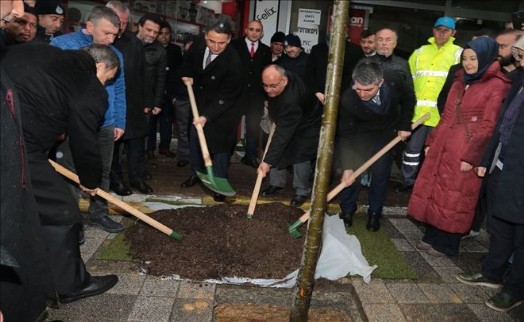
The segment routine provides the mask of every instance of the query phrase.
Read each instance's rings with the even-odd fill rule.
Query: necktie
[[[211,52],[210,51],[206,59],[205,63],[205,67],[206,67],[211,63],[212,59],[211,60],[212,56]]]
[[[254,57],[255,53],[255,47],[254,49],[255,44],[253,41],[251,44],[250,54],[252,59]]]

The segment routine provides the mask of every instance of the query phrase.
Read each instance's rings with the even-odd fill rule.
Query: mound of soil
[[[131,254],[134,258],[147,262],[147,270],[149,274],[159,276],[179,275],[183,278],[199,280],[208,279],[219,279],[223,277],[239,277],[273,279],[280,279],[299,267],[302,254],[304,238],[298,239],[292,237],[288,232],[289,225],[295,222],[304,213],[301,209],[289,207],[280,203],[258,204],[252,220],[246,219],[247,207],[240,205],[222,205],[210,207],[189,207],[173,210],[163,210],[154,212],[151,217],[183,235],[181,241],[174,240],[141,221],[127,229],[125,237],[130,244]],[[305,224],[301,228],[301,233],[305,233]]]

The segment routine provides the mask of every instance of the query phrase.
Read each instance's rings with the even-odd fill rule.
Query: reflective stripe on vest
[[[432,107],[436,108],[437,107],[437,103],[436,101],[424,100],[417,100],[417,106],[423,106]]]
[[[447,71],[441,71],[423,70],[417,70],[417,71],[413,76],[414,78],[420,76],[424,76],[441,77],[447,77],[448,73]]]

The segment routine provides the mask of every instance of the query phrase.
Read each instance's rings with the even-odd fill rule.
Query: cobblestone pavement
[[[423,228],[404,215],[408,195],[400,199],[399,207],[389,207],[383,220],[383,227],[388,233],[394,243],[418,276],[415,280],[390,280],[374,278],[367,284],[357,277],[345,278],[335,282],[319,282],[313,293],[310,313],[316,310],[329,310],[337,312],[337,321],[524,321],[524,305],[517,307],[508,314],[496,312],[483,304],[494,293],[492,289],[461,284],[455,278],[456,273],[477,271],[489,245],[488,234],[483,230],[478,238],[463,240],[459,256],[435,258],[417,250],[415,246],[422,236]],[[116,235],[86,226],[86,242],[81,248],[82,255],[92,275],[117,274],[120,281],[114,288],[104,294],[66,305],[61,304],[49,310],[49,320],[76,321],[193,321],[197,322],[214,321],[248,321],[240,317],[233,319],[224,312],[235,309],[245,313],[260,310],[270,310],[284,312],[292,305],[293,290],[217,284],[184,280],[165,279],[140,274],[139,263],[97,260],[95,256],[100,247]],[[209,202],[210,197],[202,198],[201,188],[195,187],[185,191],[177,186],[189,175],[189,169],[183,168],[168,171],[175,159],[156,159],[156,166],[149,165],[154,180],[150,182],[158,195],[152,196],[133,195],[124,199],[143,211],[149,211],[140,204],[147,200],[193,204]],[[240,193],[236,201],[248,201],[255,177],[254,169],[234,162],[232,169],[232,183]],[[117,220],[125,221],[133,218],[114,215]],[[282,201],[288,201],[289,193],[280,195]],[[281,321],[287,321],[287,314],[280,314]],[[260,316],[258,321],[268,320]]]

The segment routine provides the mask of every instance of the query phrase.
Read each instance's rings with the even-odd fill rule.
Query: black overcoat
[[[231,41],[231,45],[237,52],[241,61],[242,72],[245,77],[243,87],[243,92],[241,98],[237,101],[243,113],[252,110],[262,115],[263,111],[263,102],[266,98],[265,91],[263,90],[261,77],[262,71],[267,65],[271,64],[271,52],[268,46],[260,42],[254,56],[251,57],[250,52],[245,40],[247,38],[243,37]]]
[[[195,41],[187,54],[187,60],[184,60],[184,65],[182,73],[183,77],[192,77],[194,81],[193,86],[199,114],[206,117],[207,121],[204,131],[210,153],[231,153],[237,139],[237,125],[242,114],[236,103],[242,92],[244,78],[241,72],[242,65],[236,51],[228,45],[224,51],[219,55],[203,70],[203,63],[206,46],[205,41]]]
[[[277,125],[270,145],[266,155],[263,161],[274,167],[282,169],[294,164],[315,159],[317,154],[322,113],[322,108],[318,107],[315,100],[314,94],[308,90],[303,81],[297,76],[288,71],[288,83],[282,93],[276,97],[272,98],[268,98],[268,109],[270,118]]]
[[[524,106],[520,106],[520,111],[515,122],[508,142],[504,149],[504,157],[503,170],[500,175],[495,195],[492,198],[493,202],[493,215],[508,222],[515,223],[520,225],[524,225],[524,187],[522,183],[524,176]],[[499,129],[505,112],[513,100],[524,85],[524,69],[518,73],[513,75],[513,84],[505,100],[502,113],[484,154],[482,165],[489,168],[489,161],[494,154],[500,139],[500,134]]]
[[[108,94],[96,76],[95,62],[87,52],[60,49],[46,44],[29,43],[13,47],[1,63],[10,77],[19,96],[22,119],[22,127],[28,159],[30,176],[42,224],[51,225],[60,224],[67,225],[81,222],[82,216],[66,182],[48,162],[48,153],[55,143],[58,136],[64,133],[68,134],[76,170],[81,182],[85,187],[93,189],[99,186],[101,175],[101,163],[98,142],[98,131],[103,121]]]

